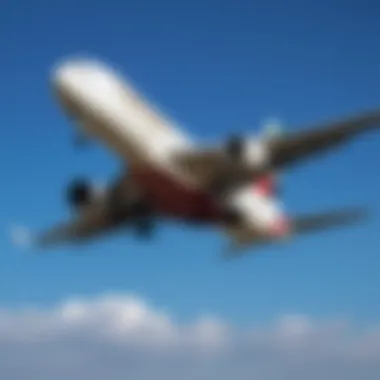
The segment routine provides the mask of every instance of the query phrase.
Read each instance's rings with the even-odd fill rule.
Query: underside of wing
[[[249,154],[255,158],[255,149],[265,150],[265,162],[255,159],[251,160],[244,160],[244,150],[248,145],[246,139],[234,140],[222,147],[180,153],[176,158],[183,169],[196,176],[198,180],[206,186],[211,188],[221,186],[231,186],[247,181],[251,181],[270,171],[286,168],[316,154],[320,154],[339,145],[363,132],[380,127],[380,111],[374,111],[339,121],[326,123],[298,132],[274,137],[261,143],[251,144]],[[258,157],[260,152],[256,151],[256,158]]]
[[[339,121],[327,123],[298,132],[272,140],[269,147],[270,155],[271,165],[277,168],[292,164],[297,162],[301,159],[305,159],[310,156],[316,153],[321,153],[342,143],[350,139],[363,132],[380,128],[380,111],[376,111],[370,112],[354,117]]]
[[[96,236],[103,234],[115,226],[115,222],[110,219],[104,207],[96,207],[73,217],[71,220],[56,225],[37,235],[32,241],[36,247],[43,248],[54,245],[57,245],[65,243],[74,243],[89,239]]]
[[[49,247],[64,244],[78,243],[87,241],[93,238],[101,236],[127,224],[132,224],[138,232],[144,233],[150,231],[153,221],[153,211],[146,200],[142,195],[132,177],[124,173],[105,190],[98,194],[90,195],[93,191],[87,190],[88,195],[80,194],[73,194],[81,197],[76,200],[85,203],[81,206],[75,202],[74,203],[72,216],[68,221],[57,224],[31,238],[31,244],[37,247]],[[74,193],[79,190],[72,189]],[[81,194],[85,189],[80,189]],[[88,200],[81,199],[85,196]]]

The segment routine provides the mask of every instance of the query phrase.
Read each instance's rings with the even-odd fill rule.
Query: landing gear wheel
[[[146,239],[147,238],[151,238],[154,230],[155,224],[153,216],[153,211],[150,205],[143,201],[136,203],[133,212],[136,218],[135,229],[138,237]]]
[[[238,226],[241,222],[241,218],[239,214],[236,210],[230,209],[226,209],[225,211],[224,209],[222,216],[222,220],[229,226]]]

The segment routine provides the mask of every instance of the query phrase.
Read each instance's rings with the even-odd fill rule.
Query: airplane
[[[278,173],[291,168],[304,161],[342,145],[362,133],[371,131],[380,127],[380,110],[374,110],[285,134],[275,130],[255,136],[233,135],[221,143],[203,145],[195,142],[180,126],[147,100],[132,82],[110,65],[96,58],[65,58],[55,65],[50,78],[52,92],[63,111],[74,123],[82,145],[84,140],[93,140],[105,144],[121,162],[119,175],[107,185],[100,188],[85,178],[77,178],[68,185],[66,199],[72,209],[71,216],[68,221],[58,223],[33,237],[35,247],[48,248],[63,244],[81,244],[122,228],[128,228],[142,238],[151,238],[160,220],[172,220],[198,226],[207,225],[219,228],[228,238],[232,254],[237,253],[244,247],[250,247],[286,241],[295,236],[350,224],[364,219],[368,213],[361,207],[352,207],[323,212],[291,216],[284,212],[279,202]]]

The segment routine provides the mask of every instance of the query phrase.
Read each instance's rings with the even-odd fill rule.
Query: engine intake
[[[88,204],[92,203],[96,196],[95,190],[91,183],[84,179],[76,179],[68,186],[67,193],[67,199],[70,205],[76,208],[81,208],[88,205]]]
[[[268,162],[268,153],[266,145],[264,141],[248,139],[238,136],[232,136],[227,142],[225,149],[228,156],[232,159],[239,162],[244,164],[251,165],[259,167],[264,167]]]

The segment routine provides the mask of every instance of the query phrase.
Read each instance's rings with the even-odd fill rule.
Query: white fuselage
[[[185,173],[173,157],[173,153],[196,149],[191,140],[170,121],[138,94],[135,89],[115,71],[94,60],[69,60],[58,65],[53,72],[53,85],[62,105],[68,113],[72,114],[85,133],[100,140],[121,157],[130,163],[132,174],[157,208],[164,213],[187,219],[193,219],[218,222],[221,207],[216,202],[189,173]],[[272,198],[260,192],[253,184],[235,191],[225,202],[240,212],[246,222],[247,228],[235,232],[236,236],[247,234],[252,235],[253,230],[259,235],[279,235],[283,232],[283,218],[281,212]]]

